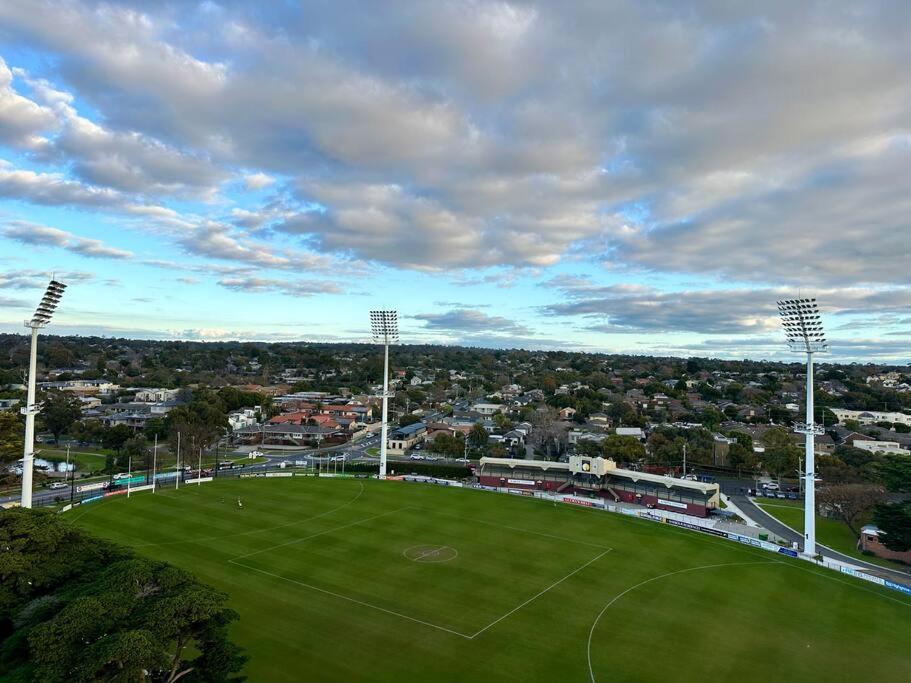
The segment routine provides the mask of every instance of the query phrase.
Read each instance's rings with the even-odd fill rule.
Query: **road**
[[[730,494],[729,496],[737,506],[754,521],[775,534],[792,542],[797,542],[802,548],[803,544],[803,535],[784,524],[763,510],[747,496],[742,494]],[[911,573],[891,569],[840,553],[817,542],[817,550],[822,556],[868,569],[876,575],[907,584],[911,579]]]

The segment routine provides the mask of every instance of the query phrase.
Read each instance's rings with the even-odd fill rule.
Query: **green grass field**
[[[886,567],[893,568],[901,565],[878,557],[865,555],[856,548],[857,537],[843,521],[824,517],[817,515],[816,520],[816,533],[818,542],[842,554]],[[773,516],[783,523],[798,531],[802,531],[804,524],[804,510],[802,501],[789,501],[776,499],[768,502],[756,500],[764,511]]]
[[[106,454],[100,451],[86,452],[72,450],[70,454],[70,462],[75,464],[77,471],[87,473],[94,471],[100,471],[104,468],[106,460]],[[67,455],[65,449],[61,449],[49,447],[44,447],[37,456],[51,462],[66,462]]]
[[[638,519],[490,492],[368,480],[299,478],[230,480],[111,499],[66,513],[75,524],[189,570],[227,594],[241,617],[231,631],[250,656],[245,672],[251,681],[332,680],[431,681],[746,680],[905,680],[911,664],[911,599],[885,589],[756,549]]]

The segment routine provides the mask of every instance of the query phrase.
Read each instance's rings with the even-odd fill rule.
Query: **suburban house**
[[[873,453],[885,453],[907,455],[911,454],[911,451],[902,447],[898,442],[888,441],[864,440],[858,439],[853,442],[853,447]]]
[[[136,392],[134,399],[137,402],[162,402],[175,400],[180,390],[178,389],[150,388],[148,389],[141,389]]]
[[[880,538],[884,533],[874,525],[866,525],[862,527],[859,542],[861,551],[868,551],[879,557],[892,560],[898,560],[906,563],[911,564],[911,550],[901,552],[888,549],[882,542]]]
[[[404,454],[424,439],[428,427],[424,423],[418,422],[393,430],[389,435],[387,442],[387,452],[395,454]]]
[[[559,410],[559,415],[562,420],[571,420],[575,416],[576,412],[575,408],[569,407],[565,407]]]
[[[503,404],[487,403],[476,403],[471,408],[472,411],[484,416],[490,416],[503,410],[505,406]]]
[[[843,423],[847,420],[853,420],[863,425],[874,424],[878,422],[885,422],[905,424],[911,426],[911,415],[897,412],[867,411],[850,410],[839,408],[830,408],[831,412],[836,416],[839,421]]]
[[[638,439],[644,439],[644,434],[641,428],[637,427],[618,427],[614,430],[616,434],[622,436],[631,436]]]

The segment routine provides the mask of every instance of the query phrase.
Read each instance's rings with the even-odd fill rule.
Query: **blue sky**
[[[911,83],[910,8],[906,3],[874,2],[843,8],[826,3],[765,3],[761,11],[685,2],[399,2],[378,13],[374,3],[113,3],[8,0],[0,5],[0,331],[20,331],[50,273],[71,284],[52,332],[152,338],[367,341],[368,310],[382,306],[400,310],[404,341],[653,354],[786,358],[773,303],[800,294],[820,299],[836,360],[909,362],[911,305],[907,256],[911,251]]]

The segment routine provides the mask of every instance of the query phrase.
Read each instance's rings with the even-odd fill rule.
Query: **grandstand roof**
[[[711,495],[718,491],[718,484],[701,482],[636,471],[617,468],[608,470],[607,475],[627,479],[634,482],[645,481],[663,485],[669,488],[673,487],[697,490],[706,495]],[[533,460],[502,458],[493,458],[483,457],[480,464],[483,468],[484,464],[503,466],[511,468],[536,469],[541,471],[554,470],[561,470],[571,474],[571,463]]]

